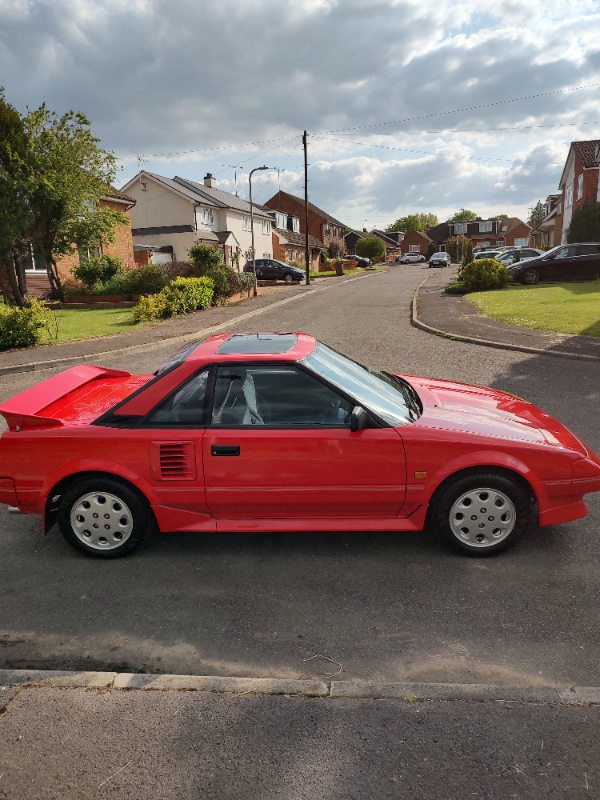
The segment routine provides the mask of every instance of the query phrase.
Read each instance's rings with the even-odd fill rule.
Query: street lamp
[[[254,236],[253,213],[252,188],[251,180],[253,172],[268,170],[269,166],[261,166],[263,167],[258,167],[250,171],[249,176],[249,187],[250,209],[251,231],[252,268],[254,279],[254,291],[253,293],[256,298],[257,295],[257,283],[255,263],[255,243]]]

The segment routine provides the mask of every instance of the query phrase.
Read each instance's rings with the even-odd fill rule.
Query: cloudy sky
[[[240,195],[247,196],[248,170],[263,163],[280,170],[255,174],[257,202],[265,201],[279,188],[303,194],[301,133],[309,130],[309,199],[353,227],[383,226],[408,213],[433,210],[442,220],[464,206],[484,216],[502,212],[526,218],[529,207],[556,189],[570,140],[600,138],[600,6],[597,0],[359,0],[45,0],[0,0],[0,80],[7,100],[23,112],[44,102],[54,111],[81,110],[92,120],[94,133],[119,157],[121,187],[143,167],[159,174],[200,180],[208,170],[217,177],[219,187],[233,192],[236,167]]]

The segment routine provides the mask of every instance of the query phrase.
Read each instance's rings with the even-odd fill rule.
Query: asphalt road
[[[427,533],[160,535],[130,558],[107,563],[84,558],[69,548],[56,528],[43,538],[38,518],[0,516],[0,667],[94,669],[267,677],[325,676],[339,668],[313,654],[327,655],[342,665],[341,679],[583,685],[599,685],[600,641],[598,622],[600,501],[592,495],[587,519],[535,531],[510,552],[488,560],[464,558],[448,550]],[[544,407],[599,451],[598,403],[600,392],[600,365],[484,348],[428,335],[409,326],[409,299],[426,273],[421,264],[374,274],[327,291],[320,291],[257,317],[255,325],[242,324],[241,329],[300,329],[374,367],[492,386],[520,395]],[[153,353],[105,360],[104,364],[140,372],[152,371],[172,348],[166,346]],[[2,400],[53,373],[2,378],[0,392]]]

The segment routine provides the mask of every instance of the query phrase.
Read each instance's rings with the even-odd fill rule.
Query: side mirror
[[[355,406],[351,413],[351,425],[350,423],[351,432],[356,432],[368,426],[369,418],[367,412],[360,406]]]

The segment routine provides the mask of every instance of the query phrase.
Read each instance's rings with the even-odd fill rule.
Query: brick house
[[[554,216],[553,240],[555,245],[565,243],[573,212],[579,209],[587,200],[600,201],[599,167],[600,161],[600,140],[589,140],[571,143],[561,178],[559,182],[559,189],[561,193],[560,209]]]
[[[345,250],[345,225],[309,201],[308,206],[308,233],[316,239],[322,241],[327,249],[333,244],[338,246],[342,255]],[[290,215],[299,219],[300,233],[305,234],[305,207],[304,200],[282,191],[278,191],[274,196],[267,201],[264,205],[270,209]]]
[[[306,239],[305,234],[300,233],[300,218],[282,211],[274,211],[265,206],[259,206],[261,210],[269,214],[272,220],[272,236],[273,258],[285,262],[295,262],[305,266],[305,255]],[[315,271],[319,269],[321,262],[321,252],[325,247],[324,242],[309,234],[309,268]]]
[[[400,245],[402,254],[413,253],[421,254],[427,256],[431,239],[428,234],[420,231],[413,231],[404,238]]]
[[[545,247],[552,247],[561,242],[560,239],[561,230],[558,230],[558,239],[557,241],[556,222],[557,215],[562,215],[562,193],[549,195],[546,199],[545,204],[545,215],[542,221],[534,228],[530,231],[528,243],[530,246],[540,248]]]
[[[400,243],[405,235],[401,232],[394,232],[392,236],[386,232],[377,229],[373,229],[370,233],[364,227],[362,231],[352,230],[345,235],[345,244],[347,256],[356,254],[356,243],[361,239],[371,237],[376,237],[381,239],[385,244],[386,249],[383,261],[388,262],[392,262],[396,260],[401,253],[401,248]],[[397,237],[401,237],[399,241]]]
[[[45,260],[31,248],[27,256],[26,275],[27,292],[30,297],[47,297],[50,289]],[[104,245],[99,243],[94,255],[110,254],[120,257],[127,263],[134,263],[134,256],[131,225],[129,220],[129,224],[117,226],[115,230],[115,242]],[[107,186],[108,192],[100,201],[100,206],[112,208],[123,212],[126,217],[130,220],[130,212],[136,201],[116,188]],[[81,255],[77,252],[57,259],[57,267],[61,281],[67,278],[72,278],[72,271],[79,263]],[[0,268],[0,290],[3,296],[12,299],[12,293],[6,272],[6,268],[3,263]]]
[[[528,239],[531,227],[517,218],[487,219],[486,220],[478,219],[474,221],[462,223],[450,222],[442,223],[427,230],[427,234],[431,241],[442,251],[446,250],[447,239],[462,235],[472,240],[473,247],[516,246],[524,246],[528,245]]]

